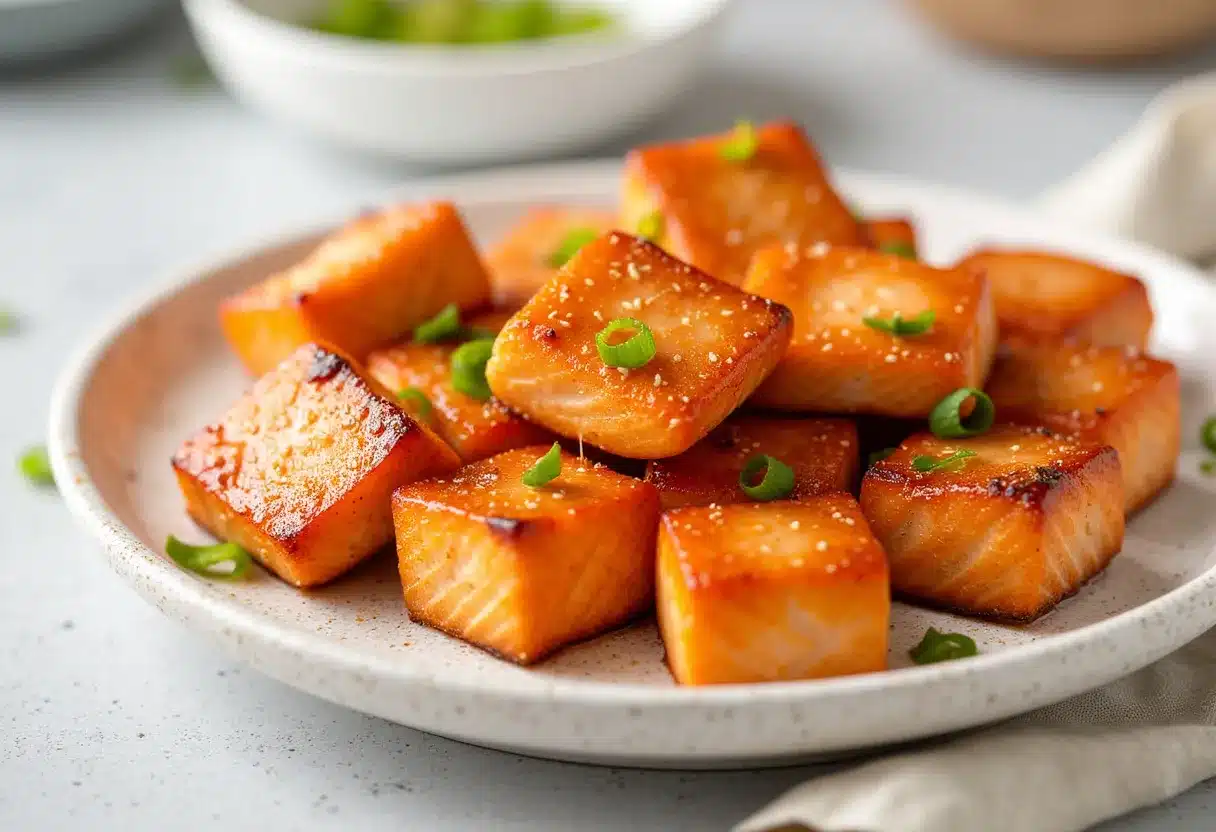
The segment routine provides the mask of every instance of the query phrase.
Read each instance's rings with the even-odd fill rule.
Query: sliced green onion
[[[914,245],[906,241],[898,240],[885,242],[879,245],[879,250],[886,253],[913,260],[917,260],[917,252]]]
[[[652,331],[646,324],[639,320],[627,316],[610,321],[595,337],[597,350],[604,364],[611,367],[638,368],[645,365],[655,357],[657,350]],[[624,332],[632,330],[634,334],[620,343],[610,343],[609,338],[619,332]]]
[[[645,240],[652,242],[657,242],[663,235],[665,224],[664,216],[660,211],[656,210],[645,215],[639,220],[636,230],[637,236]]]
[[[18,460],[18,468],[23,477],[32,485],[43,487],[53,487],[55,483],[47,450],[44,446],[36,446],[27,449],[20,456]]]
[[[420,343],[436,343],[457,338],[461,336],[463,332],[460,309],[455,303],[447,305],[431,319],[417,326],[414,331],[414,340]]]
[[[524,485],[531,488],[538,488],[545,485],[560,475],[561,469],[561,449],[559,443],[555,442],[547,453],[542,456],[535,464],[524,473],[521,480]]]
[[[920,643],[910,650],[910,656],[916,664],[927,664],[964,658],[978,655],[978,647],[972,638],[958,633],[943,633],[930,626]]]
[[[1199,465],[1200,471],[1207,476],[1211,476],[1216,473],[1216,460],[1208,459],[1202,461]]]
[[[332,34],[354,37],[375,38],[385,33],[389,18],[393,16],[393,7],[384,0],[331,0],[325,15],[316,25],[319,30]]]
[[[719,155],[725,160],[735,162],[744,162],[754,158],[759,146],[759,139],[754,126],[751,122],[742,120],[737,122],[732,133],[719,147]]]
[[[202,88],[215,83],[215,77],[209,65],[199,53],[189,53],[176,58],[170,68],[170,74],[174,84],[183,89],[193,90]]]
[[[252,563],[251,555],[239,545],[229,542],[211,545],[197,546],[184,543],[170,534],[165,545],[166,553],[181,567],[209,577],[228,579],[241,579],[250,571]],[[231,564],[228,569],[217,569],[226,564]]]
[[[485,368],[492,351],[494,339],[479,339],[464,343],[452,353],[450,360],[451,377],[453,386],[460,392],[472,398],[483,401],[489,399],[492,394],[485,377]]]
[[[897,449],[893,447],[872,451],[868,456],[867,467],[872,467],[879,462],[883,461],[894,453]]]
[[[1203,424],[1201,430],[1201,441],[1206,448],[1216,454],[1216,416],[1208,418]]]
[[[930,415],[929,422],[930,429],[936,437],[948,439],[967,437],[982,434],[990,428],[995,420],[996,410],[991,398],[981,390],[975,388],[963,387],[948,395],[935,406]],[[970,399],[974,399],[974,406],[970,414],[964,418],[961,414],[962,407]]]
[[[912,462],[913,469],[919,472],[926,472],[955,470],[963,465],[965,460],[976,455],[974,451],[961,449],[945,457],[940,459],[925,455],[917,455]]]
[[[416,387],[411,386],[400,390],[397,394],[397,398],[402,401],[410,404],[416,415],[423,419],[428,419],[433,411],[433,407],[431,401],[423,391]]]
[[[577,227],[569,230],[557,247],[549,256],[547,260],[548,265],[554,268],[559,268],[564,265],[585,245],[600,236],[595,228],[587,227]]]
[[[6,308],[0,307],[0,335],[9,335],[15,333],[19,328],[20,322],[16,313]]]
[[[928,309],[909,319],[904,319],[900,312],[895,312],[890,319],[874,317],[863,317],[863,323],[870,328],[899,336],[912,336],[925,334],[931,330],[935,320],[935,310]]]
[[[746,463],[739,476],[739,487],[752,499],[765,502],[780,499],[791,493],[795,484],[795,478],[793,470],[779,460],[765,454],[758,454],[751,457]],[[762,470],[765,474],[758,484],[751,483]]]

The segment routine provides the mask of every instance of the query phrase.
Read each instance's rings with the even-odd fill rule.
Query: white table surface
[[[722,830],[811,773],[812,769],[700,774],[640,772],[547,763],[469,747],[347,711],[294,691],[237,665],[208,642],[160,616],[106,570],[92,541],[74,527],[54,494],[34,493],[5,462],[0,473],[0,830],[115,829],[434,830]],[[43,435],[47,396],[59,366],[106,310],[166,271],[260,234],[342,213],[373,199],[415,171],[346,157],[244,112],[218,91],[184,92],[168,82],[170,61],[189,44],[182,22],[172,15],[115,51],[68,68],[0,77],[0,302],[21,311],[27,324],[18,338],[1,339],[0,456],[8,460]],[[1079,165],[1129,125],[1154,92],[1179,76],[1216,67],[1216,49],[1172,64],[1104,74],[1020,66],[963,54],[935,38],[884,0],[745,0],[712,74],[643,138],[715,129],[741,116],[789,115],[804,120],[831,162],[970,186],[1013,198],[1026,198]],[[1164,806],[1103,827],[1106,831],[1216,829],[1216,787],[1208,784]]]

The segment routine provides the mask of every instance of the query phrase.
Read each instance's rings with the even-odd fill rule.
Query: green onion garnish
[[[919,644],[910,650],[910,656],[916,664],[927,664],[975,656],[979,652],[975,641],[970,637],[957,633],[943,633],[930,626]]]
[[[494,339],[479,339],[464,343],[453,352],[450,359],[451,378],[453,386],[460,392],[472,398],[483,401],[489,399],[492,394],[485,377],[485,367],[491,355]]]
[[[995,419],[996,409],[990,397],[982,391],[975,388],[963,387],[953,392],[939,402],[932,411],[929,418],[930,429],[935,436],[947,439],[967,437],[984,433],[991,427]],[[960,412],[966,401],[974,399],[974,406],[970,414],[964,418]]]
[[[199,53],[190,53],[178,57],[171,66],[171,78],[178,87],[189,90],[196,90],[215,83],[215,78],[210,66]]]
[[[547,453],[542,456],[535,464],[524,473],[521,480],[524,485],[531,488],[538,488],[545,485],[560,475],[561,469],[561,449],[559,443],[555,442]]]
[[[1216,454],[1216,416],[1208,418],[1203,424],[1201,430],[1201,441],[1206,448]]]
[[[165,545],[166,553],[181,567],[209,577],[228,579],[240,579],[248,573],[252,564],[252,559],[249,553],[239,545],[229,542],[211,545],[197,546],[184,543],[170,534]],[[231,564],[227,569],[216,569],[226,564]]]
[[[758,150],[759,140],[754,125],[749,121],[737,121],[732,134],[719,146],[719,155],[725,160],[735,162],[744,162],[752,159]]]
[[[21,474],[30,484],[41,487],[53,487],[55,483],[46,446],[36,446],[27,449],[20,456],[18,460],[18,467]]]
[[[420,343],[435,343],[458,338],[463,333],[460,309],[456,304],[452,303],[445,306],[442,310],[429,320],[417,326],[414,331],[414,340]]]
[[[879,462],[883,461],[894,453],[897,449],[892,447],[872,451],[868,456],[867,467],[872,467]]]
[[[946,457],[939,459],[925,455],[918,455],[913,459],[912,464],[913,469],[919,472],[930,472],[939,470],[948,471],[961,467],[965,460],[976,455],[974,451],[960,449]]]
[[[625,368],[638,368],[644,366],[655,357],[657,350],[652,331],[644,322],[628,317],[622,317],[609,322],[595,337],[597,350],[604,364],[610,367]],[[609,339],[618,333],[622,333],[630,331],[635,333],[619,343],[610,343]]]
[[[0,335],[7,335],[15,333],[19,328],[19,319],[15,312],[0,306]]]
[[[780,499],[790,494],[796,484],[793,470],[779,460],[765,454],[757,454],[747,461],[739,476],[739,487],[752,499],[765,502]],[[753,485],[752,482],[761,471],[765,471],[761,482]]]
[[[665,223],[663,215],[660,211],[656,210],[643,216],[638,222],[636,232],[638,237],[651,242],[657,242],[663,235]]]
[[[890,254],[913,260],[917,259],[917,252],[914,245],[905,241],[890,241],[879,244],[879,251]]]
[[[401,401],[410,404],[413,410],[416,415],[423,419],[429,418],[433,410],[432,402],[423,391],[416,387],[411,386],[400,390],[397,394],[397,398]]]
[[[1202,473],[1209,476],[1216,474],[1216,460],[1208,459],[1203,461],[1199,464],[1199,468]]]
[[[911,318],[905,320],[899,312],[895,312],[890,319],[871,317],[863,317],[863,323],[870,328],[899,336],[912,336],[925,334],[931,330],[935,320],[935,310],[928,309]]]
[[[554,268],[559,268],[564,265],[586,244],[597,238],[599,235],[595,228],[587,227],[577,227],[569,230],[558,246],[549,256],[547,260],[548,265]]]

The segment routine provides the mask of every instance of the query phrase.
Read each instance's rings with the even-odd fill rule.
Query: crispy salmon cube
[[[687,450],[734,410],[775,366],[785,349],[793,325],[790,310],[715,280],[666,254],[658,247],[617,231],[589,243],[512,318],[496,340],[486,375],[492,392],[509,406],[563,436],[581,439],[619,456],[644,459],[672,456]],[[651,330],[657,352],[646,365],[633,369],[607,366],[597,350],[596,335],[610,322],[623,317],[639,320]]]
[[[458,453],[464,462],[476,461],[508,450],[553,441],[553,437],[548,431],[513,412],[495,398],[484,401],[473,398],[455,388],[451,381],[450,359],[458,343],[433,344],[408,342],[392,347],[375,351],[368,357],[366,365],[370,375],[391,391],[397,393],[403,406],[418,420],[428,424]],[[483,327],[492,331],[500,330],[503,317],[498,312],[473,317],[467,324],[471,327]],[[429,404],[421,407],[402,392],[412,389],[424,394]]]
[[[880,251],[915,258],[918,252],[917,239],[915,228],[911,221],[904,218],[893,217],[889,218],[872,218],[863,221],[863,227],[870,244]]]
[[[559,477],[536,489],[524,485],[521,478],[550,448],[540,446],[514,450],[468,465],[448,477],[408,485],[394,493],[393,510],[403,594],[411,617],[522,665],[535,662],[565,645],[603,633],[649,610],[653,604],[655,535],[659,512],[658,492],[651,485],[563,453]]]
[[[1111,447],[1070,441],[1041,428],[1002,425],[979,437],[948,441],[924,432],[909,438],[890,456],[867,470],[860,493],[861,508],[889,558],[893,591],[909,598],[966,614],[1026,622],[1041,616],[1104,569],[1122,545],[1124,531],[1123,490],[1118,454]],[[923,470],[929,464],[940,464],[939,469]],[[964,458],[955,455],[960,451],[974,455]]]
[[[345,357],[310,343],[297,349],[284,363],[263,378],[221,418],[184,443],[171,461],[191,518],[220,538],[238,543],[282,579],[298,587],[311,587],[331,581],[392,540],[393,530],[389,499],[394,488],[413,480],[454,469],[460,464],[457,455],[429,430],[413,421],[376,382],[364,379]]]
[[[1073,345],[1060,343],[1030,344],[1006,344],[997,359],[987,387],[1002,420],[1045,426],[1056,432],[1088,442],[1111,446],[1119,453],[1128,513],[1142,506],[1172,481],[1180,444],[1180,390],[1177,370],[1171,363],[1146,356],[1134,348]]]
[[[856,484],[858,469],[858,437],[855,425],[846,419],[803,419],[734,415],[691,448],[678,456],[649,462],[645,478],[659,488],[664,509],[713,504],[723,505],[752,500],[740,487],[739,478],[748,460],[759,453],[774,457],[791,468],[795,476],[794,488],[788,496],[788,500],[799,500],[825,493],[848,492]]]
[[[1086,343],[1144,348],[1152,325],[1153,315],[1145,285],[1135,277],[1084,260],[1038,251],[986,249],[974,252],[958,264],[964,269],[986,275],[990,284],[1002,337],[1019,336],[1034,339],[1071,339]]]
[[[961,270],[938,269],[903,257],[870,250],[815,246],[805,249],[778,246],[757,253],[743,288],[791,307],[795,318],[795,336],[782,362],[754,395],[752,404],[781,410],[872,414],[895,417],[924,417],[947,394],[962,386],[980,386],[987,375],[995,349],[996,325],[986,281]],[[929,311],[935,316],[930,329],[922,334],[897,335],[866,324],[867,319],[891,320],[897,312],[907,321]]]
[[[450,302],[469,309],[489,301],[490,279],[454,206],[444,201],[417,205],[402,205],[363,215],[327,238],[304,261],[259,283],[221,304],[220,321],[229,343],[250,372],[256,375],[268,372],[303,343],[322,342],[361,362],[371,350],[397,341]]]
[[[618,222],[614,211],[585,207],[542,206],[529,210],[513,229],[487,252],[486,259],[493,283],[495,302],[516,309],[523,305],[564,263],[564,246],[582,234],[598,236],[613,229]]]
[[[801,128],[794,123],[776,122],[755,128],[755,154],[743,161],[724,158],[724,151],[738,136],[730,133],[634,149],[626,158],[621,209],[623,229],[636,232],[651,215],[661,217],[660,232],[654,241],[679,258],[721,280],[737,285],[742,282],[753,253],[762,247],[790,242],[806,245],[820,241],[836,245],[863,245],[865,232],[829,182],[825,168]]]
[[[886,557],[851,495],[833,494],[796,502],[772,502],[684,508],[664,513],[658,541],[657,613],[669,666],[677,682],[687,685],[797,680],[879,671],[886,668],[890,606]]]

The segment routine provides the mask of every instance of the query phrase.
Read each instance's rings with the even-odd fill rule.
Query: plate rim
[[[1216,565],[1162,595],[1103,620],[965,661],[814,680],[691,687],[603,681],[529,674],[531,681],[489,691],[475,680],[418,666],[420,662],[363,654],[230,601],[217,585],[190,575],[144,544],[109,508],[80,457],[78,423],[83,418],[84,396],[96,367],[129,327],[179,292],[240,261],[321,234],[343,218],[335,217],[315,228],[294,228],[262,235],[179,269],[120,303],[71,354],[54,383],[48,423],[49,455],[58,487],[73,517],[100,542],[109,566],[163,611],[195,628],[240,636],[267,650],[296,653],[341,674],[369,676],[471,696],[490,695],[497,700],[522,706],[553,704],[557,698],[569,705],[662,708],[762,706],[800,701],[845,699],[886,690],[963,683],[972,677],[1016,671],[1018,667],[1065,660],[1076,651],[1119,645],[1124,634],[1140,629],[1151,618],[1188,605],[1216,589]],[[621,165],[619,158],[516,166],[417,179],[400,187],[384,189],[383,202],[462,192],[454,201],[472,203],[522,199],[510,193],[528,185],[557,199],[563,190],[585,199],[589,183],[615,176]],[[839,169],[833,177],[843,189],[873,187],[903,189],[983,206],[984,210],[1040,225],[1045,222],[1031,210],[965,189],[891,175]],[[1079,246],[1100,249],[1114,256],[1151,262],[1216,298],[1216,290],[1191,264],[1145,245],[1069,227],[1067,233]],[[1158,637],[1128,673],[1180,647],[1216,623],[1216,613],[1170,621],[1177,636]],[[211,618],[203,626],[192,619],[197,611]]]

